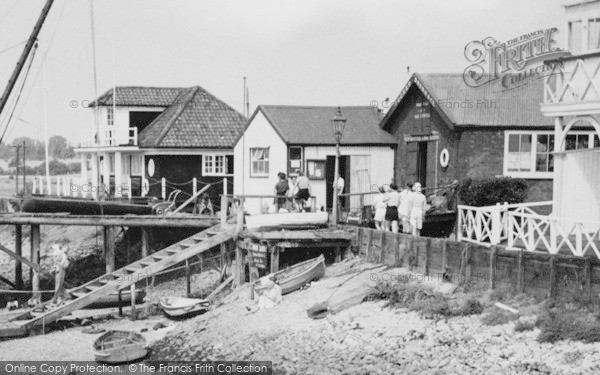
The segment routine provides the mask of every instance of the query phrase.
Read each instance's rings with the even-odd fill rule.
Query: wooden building
[[[245,119],[240,113],[199,86],[184,88],[134,87],[117,87],[106,92],[89,105],[97,110],[98,122],[85,131],[80,147],[75,150],[81,157],[82,171],[79,183],[81,195],[92,195],[100,189],[115,197],[142,196],[165,198],[175,189],[180,189],[185,193],[182,198],[208,183],[217,184],[207,192],[216,199],[222,190],[221,180],[227,176],[231,193],[233,181],[233,145],[242,130]],[[97,181],[97,164],[101,171],[100,182]]]
[[[543,79],[536,77],[521,81],[516,88],[506,89],[499,80],[475,88],[467,86],[461,74],[414,74],[403,89],[381,123],[382,128],[399,138],[395,163],[395,176],[397,180],[419,181],[427,187],[439,186],[467,177],[484,177],[507,176],[527,179],[530,186],[529,201],[546,201],[552,199],[554,160],[554,120],[543,115],[540,110],[544,95]],[[597,135],[588,127],[577,124],[566,134],[565,145],[567,150],[589,149],[600,145]]]
[[[234,169],[236,181],[233,193],[248,195],[273,195],[278,172],[282,172],[294,177],[296,169],[304,170],[311,182],[312,195],[316,197],[317,205],[330,208],[332,204],[335,154],[335,142],[331,120],[336,115],[338,107],[288,106],[260,105],[247,122],[243,133],[238,138],[234,148]],[[341,107],[342,116],[346,118],[347,122],[341,141],[340,175],[345,179],[345,193],[371,192],[374,187],[392,182],[394,155],[396,141],[394,137],[379,128],[380,115],[376,109],[366,106]],[[247,200],[246,207],[250,213],[259,213],[261,206],[260,200]],[[347,199],[343,202],[344,208],[358,207],[358,202]],[[368,197],[365,204],[369,204]]]

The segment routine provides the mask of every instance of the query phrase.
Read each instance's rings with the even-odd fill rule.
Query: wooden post
[[[131,312],[130,316],[132,321],[134,321],[137,319],[136,304],[136,286],[134,282],[130,287],[131,305]]]
[[[551,298],[555,297],[557,293],[556,261],[556,257],[555,253],[550,255],[549,263],[550,265],[549,296]]]
[[[359,227],[358,226],[356,233],[355,239],[356,243],[356,251],[359,256],[362,245],[362,234],[363,228]]]
[[[115,249],[113,228],[110,226],[103,226],[104,234],[104,246],[106,269],[106,273],[112,273],[115,269]]]
[[[496,277],[497,253],[498,249],[497,246],[492,246],[490,250],[490,258],[489,262],[490,266],[489,273],[489,288],[493,290],[494,289],[496,288]]]
[[[380,250],[379,254],[378,261],[379,262],[381,263],[383,259],[383,255],[385,250],[385,247],[386,231],[381,231],[380,240]]]
[[[149,236],[148,229],[142,226],[141,231],[141,258],[146,258],[149,254]]]
[[[341,253],[341,249],[340,245],[336,245],[338,246],[335,246],[335,257],[334,262],[337,263],[341,262],[342,258]]]
[[[450,274],[449,273],[448,259],[447,252],[447,242],[443,240],[442,251],[442,280],[440,281],[443,281],[444,275]]]
[[[223,194],[222,196],[221,194],[220,211],[220,215],[221,225],[223,225],[226,223],[227,217],[227,204],[228,200],[226,196]]]
[[[35,265],[39,266],[40,262],[40,224],[32,224],[31,227],[30,241],[31,247],[31,260]],[[32,293],[33,291],[32,299],[41,300],[40,287],[40,272],[34,272],[31,280],[32,284]]]
[[[373,231],[372,229],[368,229],[367,241],[366,250],[366,260],[368,263],[369,259],[369,256],[371,251],[373,236]]]
[[[394,237],[393,247],[394,251],[394,266],[397,267],[401,266],[400,261],[399,254],[399,250],[400,234],[395,232]]]
[[[468,245],[466,251],[466,262],[465,275],[465,279],[468,280],[471,278],[472,262],[471,263],[472,253],[472,245]]]
[[[524,280],[524,265],[525,261],[524,256],[524,251],[525,250],[521,249],[518,251],[517,260],[517,272],[518,270],[517,278],[517,289],[518,293],[524,293],[525,289]]]
[[[271,258],[270,273],[274,273],[279,271],[279,269],[280,247],[276,246],[272,246],[271,249]]]
[[[17,256],[22,256],[22,225],[15,225],[15,252]],[[22,264],[20,260],[15,260],[15,288],[21,290],[23,287],[22,268]]]
[[[190,273],[191,275],[190,268],[189,259],[186,259],[185,262],[185,266],[186,286],[186,295],[188,298],[191,294],[191,284]]]
[[[425,276],[429,276],[430,261],[431,245],[431,239],[427,238],[426,242],[424,262],[424,274]]]
[[[123,312],[122,295],[122,289],[118,290],[118,314],[121,318],[123,316]]]
[[[364,196],[362,193],[359,197],[359,224],[363,224],[361,223],[366,219],[363,217],[364,207]],[[349,199],[352,200],[352,198]]]
[[[591,261],[589,258],[585,258],[584,269],[584,277],[585,287],[584,291],[586,298],[587,301],[590,302],[592,301],[592,279],[591,275],[592,275]]]
[[[244,255],[243,250],[239,244],[240,243],[236,243],[236,282],[239,287],[245,283],[245,266]]]

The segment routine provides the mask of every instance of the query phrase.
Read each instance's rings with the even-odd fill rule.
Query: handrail
[[[600,221],[582,220],[570,218],[552,216],[544,215],[537,215],[525,213],[511,211],[509,214],[514,216],[518,216],[523,218],[536,219],[551,221],[572,222],[579,224],[587,224],[600,225]]]
[[[294,198],[295,200],[295,197],[291,197],[279,195],[252,195],[232,194],[220,194],[220,196],[224,196],[228,198],[279,198]],[[316,198],[316,196],[312,196],[312,195],[308,198]]]
[[[209,188],[210,188],[211,184],[208,184],[196,193],[189,198],[183,203],[175,210],[172,212],[171,213],[171,214],[175,214],[179,212],[184,208],[191,202],[196,199],[199,195],[203,193]]]

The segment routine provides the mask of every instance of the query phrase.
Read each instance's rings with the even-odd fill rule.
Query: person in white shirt
[[[412,234],[415,236],[420,236],[420,231],[421,231],[424,218],[426,211],[426,199],[425,195],[421,191],[421,184],[417,182],[413,185],[414,195],[410,216],[410,222],[412,229]]]
[[[385,188],[382,185],[379,189],[379,194],[375,198],[373,203],[373,207],[375,211],[374,219],[375,223],[376,229],[380,230],[384,230],[383,224],[385,220],[385,216],[387,207],[387,204],[385,200],[386,192]]]
[[[51,304],[60,304],[65,299],[69,298],[64,286],[64,280],[66,275],[66,271],[69,265],[69,261],[67,255],[59,244],[53,244],[51,250],[51,255],[54,262],[53,269],[52,271],[55,275],[55,292]]]
[[[399,217],[402,224],[402,232],[407,234],[411,233],[410,220],[410,213],[412,208],[413,194],[414,194],[412,190],[413,186],[412,182],[407,182],[405,187],[400,194],[400,203],[398,209]]]
[[[340,194],[343,194],[345,183],[344,179],[340,176],[339,175],[336,186],[337,184],[338,204],[338,218],[342,219],[341,218],[341,212],[342,210],[345,197],[340,196]]]
[[[311,196],[311,191],[310,182],[308,178],[304,174],[301,170],[297,170],[296,172],[298,176],[296,180],[297,191],[296,198],[300,211],[304,211],[305,206],[306,202]]]

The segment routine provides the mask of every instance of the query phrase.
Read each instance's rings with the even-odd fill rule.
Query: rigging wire
[[[6,48],[2,50],[0,50],[0,54],[2,54],[11,50],[17,47],[27,43],[27,40],[25,40],[16,44]]]

